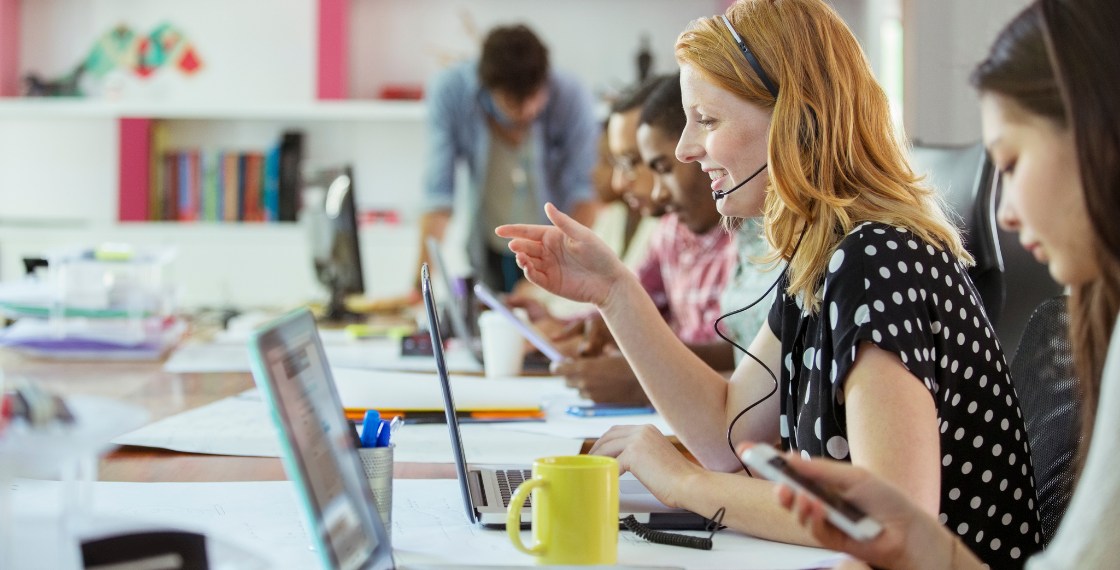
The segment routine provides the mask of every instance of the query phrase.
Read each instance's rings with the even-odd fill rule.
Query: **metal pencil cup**
[[[393,451],[396,445],[392,443],[386,447],[362,448],[358,449],[361,462],[365,475],[368,480],[379,513],[387,532],[391,533],[392,488],[393,470]]]

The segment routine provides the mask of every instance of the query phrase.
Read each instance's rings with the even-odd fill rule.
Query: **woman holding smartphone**
[[[1047,264],[1054,279],[1070,287],[1071,340],[1083,394],[1082,470],[1071,502],[1049,548],[1029,561],[1027,569],[1114,569],[1120,561],[1120,476],[1120,451],[1117,447],[1120,423],[1120,338],[1114,329],[1120,305],[1120,232],[1114,219],[1120,214],[1120,49],[1115,34],[1120,27],[1120,8],[1114,0],[1038,0],[1011,22],[997,39],[988,58],[977,68],[972,80],[980,91],[985,144],[1004,179],[999,221],[1006,229],[1018,231],[1021,243]],[[826,547],[846,551],[876,566],[890,569],[931,568],[969,569],[982,567],[970,550],[982,554],[983,546],[967,540],[961,544],[889,483],[863,470],[825,462],[802,463],[790,458],[801,475],[833,487],[883,525],[883,535],[866,544],[848,539],[824,520],[821,505],[808,497],[780,489],[779,500],[801,518]]]
[[[678,342],[636,280],[594,234],[551,207],[545,209],[555,226],[506,226],[499,228],[531,281],[558,295],[596,305],[653,403],[704,468],[689,463],[652,427],[618,427],[601,438],[591,452],[614,456],[665,503],[710,516],[726,506],[725,524],[756,536],[793,543],[816,544],[810,533],[790,519],[771,498],[774,484],[745,476],[730,444],[735,439],[774,442],[803,456],[848,460],[894,483],[926,513],[946,524],[999,541],[983,558],[994,568],[1017,568],[1038,546],[1038,520],[1028,446],[1005,358],[965,269],[972,261],[933,193],[913,173],[890,118],[888,102],[855,38],[834,11],[821,0],[740,0],[722,16],[697,20],[679,37],[676,48],[687,121],[675,154],[683,162],[698,162],[711,179],[720,213],[729,218],[764,217],[771,261],[786,261],[787,269],[776,275],[778,292],[767,323],[749,349],[758,360],[744,359],[728,382]],[[1007,516],[1016,527],[1000,524]]]

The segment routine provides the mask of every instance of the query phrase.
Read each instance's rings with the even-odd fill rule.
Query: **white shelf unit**
[[[0,119],[112,119],[130,117],[185,120],[251,120],[308,121],[422,122],[428,116],[423,101],[380,101],[376,100],[318,101],[303,103],[282,103],[209,105],[205,104],[193,105],[174,103],[122,103],[65,98],[0,98]]]

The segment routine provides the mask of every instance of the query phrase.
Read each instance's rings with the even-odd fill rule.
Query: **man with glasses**
[[[424,184],[424,215],[421,222],[421,263],[427,260],[423,242],[430,236],[441,240],[455,207],[455,165],[465,162],[471,175],[467,193],[468,211],[459,213],[467,218],[469,258],[478,279],[499,291],[511,291],[522,275],[504,240],[493,233],[498,225],[520,223],[548,223],[543,214],[544,203],[550,202],[585,225],[593,223],[595,208],[590,176],[596,162],[598,129],[590,93],[572,77],[550,68],[547,48],[527,26],[515,25],[492,29],[484,40],[480,59],[457,65],[437,75],[427,90],[429,118],[428,153]]]

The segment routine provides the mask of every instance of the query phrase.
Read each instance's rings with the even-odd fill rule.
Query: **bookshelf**
[[[375,223],[361,228],[365,272],[371,296],[396,295],[410,289],[414,277],[407,272],[418,254],[416,237],[426,141],[424,102],[375,100],[387,85],[414,87],[451,62],[477,54],[477,36],[494,25],[524,20],[551,46],[556,67],[575,73],[597,94],[629,83],[640,35],[648,32],[657,50],[655,68],[664,73],[672,64],[672,41],[693,17],[721,12],[728,0],[553,0],[529,3],[519,0],[197,0],[0,0],[0,279],[22,275],[19,258],[52,246],[115,239],[180,246],[177,273],[186,287],[186,306],[218,301],[247,306],[296,302],[319,292],[309,264],[292,262],[308,258],[305,230],[298,224],[126,221],[147,219],[134,205],[151,189],[151,145],[143,143],[153,124],[166,125],[171,149],[210,148],[243,152],[267,148],[289,129],[306,133],[305,162],[311,168],[353,163],[359,210],[398,211],[400,223]],[[104,98],[43,100],[18,98],[23,73],[33,70],[51,78],[61,76],[84,58],[100,34],[122,22],[143,34],[168,19],[191,37],[203,61],[203,72],[188,78],[176,72],[132,83],[118,102]]]

